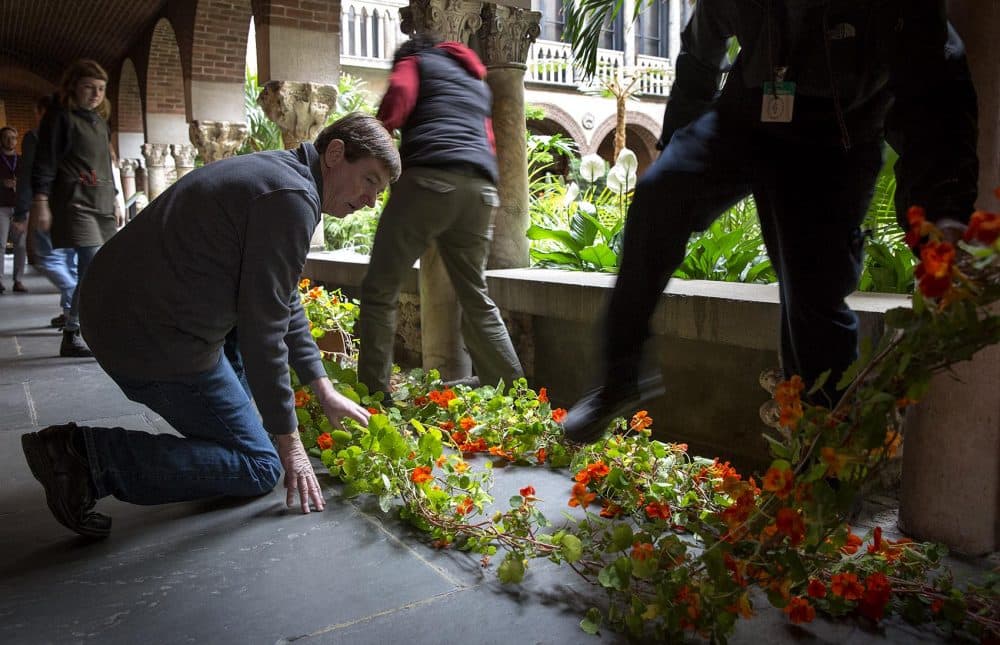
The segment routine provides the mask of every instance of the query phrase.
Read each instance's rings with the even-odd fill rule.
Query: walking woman
[[[116,205],[109,128],[110,104],[105,95],[108,78],[106,71],[94,60],[81,59],[72,64],[64,73],[58,101],[47,113],[40,127],[38,148],[32,171],[33,198],[31,215],[40,230],[50,230],[54,248],[75,248],[77,255],[79,284],[82,284],[88,266],[102,244],[108,240],[123,223],[123,215]],[[92,355],[79,333],[79,307],[80,287],[75,290],[70,311],[64,326],[60,357],[88,357]]]

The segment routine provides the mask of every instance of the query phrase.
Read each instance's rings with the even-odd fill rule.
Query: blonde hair
[[[75,98],[77,84],[83,78],[94,78],[107,83],[109,79],[108,74],[100,64],[90,59],[79,59],[72,64],[64,71],[60,87],[60,104],[68,110],[79,109]],[[105,121],[109,120],[111,112],[111,104],[105,95],[101,103],[95,110]]]

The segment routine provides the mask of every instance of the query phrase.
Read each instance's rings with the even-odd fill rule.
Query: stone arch
[[[117,84],[117,94],[115,108],[112,113],[112,118],[120,158],[141,158],[141,146],[145,139],[142,101],[139,82],[135,66],[131,58],[126,58],[122,63]]]
[[[657,156],[656,144],[661,126],[651,117],[641,112],[635,111],[626,111],[626,146],[636,154],[639,165],[638,169],[639,175],[648,167]],[[615,116],[611,116],[602,123],[595,131],[591,144],[590,151],[598,154],[612,164],[613,161]]]
[[[573,142],[578,153],[586,144],[583,131],[570,114],[557,106],[547,103],[533,103],[535,107],[542,108],[545,112],[545,118],[527,121],[527,127],[530,132],[537,135],[552,135],[559,134]],[[545,171],[547,173],[568,176],[570,169],[571,159],[559,156]]]
[[[243,87],[245,79],[248,40],[253,13],[250,0],[198,0],[191,29],[190,76],[187,80],[188,98],[187,118],[191,121],[199,120],[244,121],[243,106]]]
[[[146,129],[147,141],[154,143],[181,143],[188,141],[187,122],[186,118],[187,108],[185,97],[183,72],[178,44],[173,27],[167,18],[161,18],[156,24],[152,34],[147,65],[146,82]]]

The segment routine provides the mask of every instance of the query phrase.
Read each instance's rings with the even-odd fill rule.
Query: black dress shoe
[[[75,423],[61,426],[52,426],[35,433],[27,433],[21,437],[23,452],[33,475],[44,487],[48,506],[54,517],[67,528],[83,536],[91,538],[103,538],[109,536],[112,518],[92,511],[95,501],[88,461],[73,448],[73,433],[77,431]]]
[[[567,440],[573,443],[587,444],[595,442],[605,434],[609,425],[615,418],[623,416],[635,409],[644,402],[663,394],[665,390],[659,375],[641,380],[638,385],[610,387],[606,385],[594,389],[587,393],[569,409],[563,424],[564,435]]]
[[[65,314],[61,314],[50,320],[50,326],[54,328],[58,328],[60,329],[64,327],[66,323],[66,318]]]

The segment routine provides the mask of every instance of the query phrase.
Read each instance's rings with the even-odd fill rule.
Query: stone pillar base
[[[444,380],[453,380],[469,377],[472,373],[471,360],[464,346],[460,324],[461,312],[455,293],[436,245],[432,246],[421,256],[419,274],[422,365],[424,369],[438,369]]]
[[[1000,549],[1000,394],[1000,345],[981,350],[971,361],[957,365],[954,369],[957,379],[945,373],[934,378],[928,395],[907,415],[905,432],[899,525],[902,530],[916,539],[942,542],[955,551],[970,555],[981,555]]]

